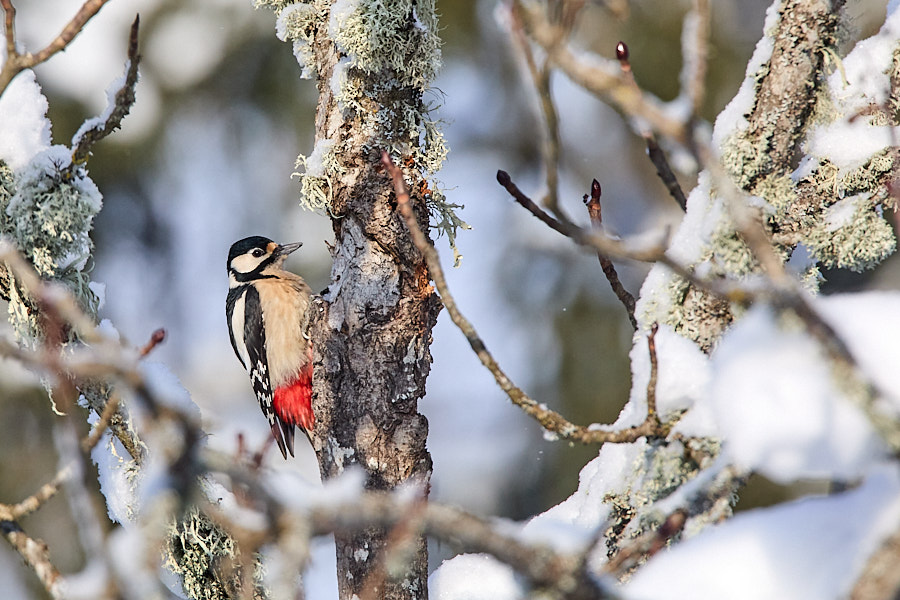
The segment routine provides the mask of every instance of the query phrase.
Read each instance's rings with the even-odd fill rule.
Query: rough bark
[[[312,317],[311,334],[315,349],[314,408],[317,418],[314,443],[323,479],[335,477],[353,464],[366,472],[366,489],[387,491],[411,481],[427,496],[432,463],[426,445],[428,422],[417,410],[417,402],[424,394],[431,361],[429,347],[440,304],[429,281],[426,267],[395,208],[391,182],[379,166],[379,149],[354,111],[342,110],[328,85],[340,56],[332,40],[321,30],[316,36],[314,48],[318,77],[317,140],[341,138],[341,180],[332,181],[331,212],[335,238],[331,286]],[[425,537],[415,530],[400,545],[389,530],[373,528],[336,534],[339,598],[427,598],[427,551]],[[391,82],[392,72],[366,74],[372,90],[385,89],[382,106],[406,103],[417,108],[421,106],[421,93],[412,88],[399,88]],[[421,226],[427,231],[427,213],[421,198],[413,198]],[[403,567],[398,573],[389,553],[403,551]],[[419,174],[410,171],[411,189],[417,189]]]

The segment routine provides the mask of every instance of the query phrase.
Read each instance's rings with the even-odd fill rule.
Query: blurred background
[[[290,46],[274,37],[275,15],[244,0],[111,0],[68,49],[37,69],[37,78],[49,100],[54,142],[67,144],[82,122],[105,108],[107,86],[123,72],[129,24],[140,12],[142,65],[136,104],[121,130],[97,146],[88,168],[104,197],[104,207],[95,223],[94,279],[107,285],[102,313],[132,345],[143,345],[155,328],[165,327],[169,338],[152,356],[175,372],[201,409],[212,446],[232,450],[239,432],[257,449],[269,434],[245,374],[230,348],[224,316],[226,253],[232,241],[255,234],[305,244],[287,263],[318,291],[329,285],[331,221],[298,207],[299,182],[291,177],[297,155],[312,151],[316,89],[313,81],[301,80]],[[631,331],[623,309],[610,291],[596,259],[546,228],[513,203],[494,178],[502,168],[533,198],[541,197],[543,179],[536,94],[510,40],[493,17],[498,0],[440,1],[444,67],[427,100],[438,107],[451,153],[438,177],[450,201],[466,205],[460,216],[473,227],[457,237],[463,263],[454,270],[447,240],[437,240],[454,296],[508,374],[533,397],[579,423],[612,422],[629,394]],[[434,333],[434,365],[420,409],[430,420],[429,446],[434,461],[433,498],[482,514],[522,519],[545,510],[573,493],[579,470],[597,450],[544,440],[537,425],[510,404],[444,313]],[[678,223],[679,209],[666,193],[644,151],[644,145],[612,110],[559,75],[552,80],[562,136],[561,197],[565,210],[579,223],[589,222],[581,200],[595,177],[602,183],[604,225],[623,236]],[[580,16],[574,39],[585,48],[612,59],[617,41],[627,41],[636,78],[645,89],[668,101],[678,94],[681,25],[690,1],[589,1]],[[20,501],[50,477],[58,463],[48,436],[52,415],[36,378],[5,359],[0,366],[0,502]],[[736,92],[762,27],[767,0],[721,0],[714,2],[707,99],[702,116],[711,121]],[[80,0],[18,0],[18,40],[30,51],[43,47],[79,9]],[[66,573],[81,567],[64,497],[59,497],[22,525],[49,544],[55,564]],[[40,597],[32,575],[10,549],[0,544],[0,571],[12,597]],[[885,0],[849,3],[858,36],[872,34],[883,19]],[[270,453],[269,464],[318,480],[311,451],[286,465]],[[838,279],[840,288],[890,284],[890,263],[871,276]],[[623,284],[637,296],[645,265],[619,264]],[[679,174],[686,192],[694,185],[690,174]]]

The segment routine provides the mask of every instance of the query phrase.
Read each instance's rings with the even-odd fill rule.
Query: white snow
[[[828,159],[843,171],[849,171],[861,166],[872,156],[888,146],[896,145],[900,139],[900,127],[878,127],[870,125],[864,118],[854,120],[841,120],[813,129],[808,138],[808,152],[814,156]]]
[[[658,370],[655,392],[657,411],[664,420],[670,419],[674,413],[690,408],[699,399],[705,396],[709,378],[707,357],[694,343],[679,335],[670,326],[661,325],[656,333],[655,342]],[[650,359],[647,336],[641,334],[629,354],[632,371],[632,388],[630,400],[623,409],[614,425],[609,428],[614,430],[638,425],[645,420],[647,408],[647,390],[650,374]]]
[[[769,307],[752,308],[723,338],[711,359],[712,377],[710,399],[717,424],[725,443],[723,450],[739,467],[759,471],[774,481],[787,482],[802,478],[848,479],[860,476],[884,453],[885,447],[864,414],[838,390],[836,375],[819,345],[804,331],[782,329]]]
[[[597,457],[588,463],[579,473],[579,485],[577,491],[564,501],[532,519],[532,524],[536,521],[548,521],[576,525],[590,533],[603,524],[609,513],[609,506],[602,501],[607,494],[624,492],[628,487],[627,477],[632,471],[636,461],[640,460],[646,448],[646,440],[642,439],[632,444],[607,444],[601,447]]]
[[[323,160],[329,151],[330,152],[334,145],[334,140],[330,139],[320,139],[315,143],[313,151],[304,162],[305,172],[307,175],[320,177],[325,175],[325,166]]]
[[[827,226],[827,230],[832,232],[850,224],[857,210],[861,196],[852,196],[841,200],[826,209],[824,215],[825,222]]]
[[[900,332],[900,293],[884,291],[838,295],[817,299],[815,306],[844,342],[867,378],[873,383],[889,405],[883,408],[890,414],[900,415],[900,380],[897,376],[896,365],[900,364],[900,345],[897,332]]]
[[[741,514],[652,558],[619,592],[628,600],[699,600],[781,598],[796,600],[816,600],[846,598],[865,560],[885,537],[900,526],[900,480],[895,466],[885,466],[872,473],[862,486],[852,491],[821,498],[813,498]]]
[[[436,600],[519,600],[527,596],[525,590],[517,581],[513,569],[490,556],[482,554],[463,554],[446,561],[429,577],[429,596]]]
[[[50,122],[45,116],[48,106],[47,100],[42,94],[40,85],[36,81],[33,70],[25,70],[14,79],[0,97],[0,157],[14,172],[24,168],[36,154],[49,148],[51,140]]]
[[[91,453],[91,458],[97,467],[100,489],[106,499],[108,515],[112,521],[122,524],[130,523],[133,519],[138,506],[135,491],[135,485],[132,479],[133,473],[129,473],[131,458],[118,439],[106,432]],[[88,422],[93,426],[100,418],[92,411]]]
[[[781,5],[780,0],[775,0],[767,10],[763,30],[764,34],[759,41],[745,71],[745,78],[738,92],[724,109],[717,116],[713,132],[712,143],[713,149],[719,150],[730,136],[738,131],[746,128],[748,124],[744,115],[750,112],[754,100],[756,83],[756,74],[759,69],[770,57],[774,47],[773,39],[767,34],[776,26]]]

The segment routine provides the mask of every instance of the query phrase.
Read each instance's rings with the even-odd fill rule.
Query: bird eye
[[[252,256],[257,258],[263,256],[265,252],[261,249],[257,248],[252,251]]]

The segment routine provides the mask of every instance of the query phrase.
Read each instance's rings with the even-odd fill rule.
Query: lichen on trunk
[[[315,308],[309,329],[315,353],[314,410],[317,416],[314,444],[323,478],[336,477],[352,464],[365,469],[367,489],[388,491],[412,482],[427,497],[432,462],[426,447],[428,422],[417,410],[431,365],[430,343],[440,304],[429,282],[427,269],[395,207],[391,181],[380,167],[380,152],[386,149],[403,168],[421,227],[426,231],[432,212],[451,236],[462,224],[430,178],[447,155],[442,136],[423,98],[441,62],[434,0],[399,0],[389,3],[366,0],[330,2],[316,0],[302,3],[264,2],[277,11],[279,37],[292,42],[304,76],[316,75],[319,97],[316,115],[316,145],[310,155],[299,157],[302,203],[311,208],[325,209],[332,220],[334,235],[332,283]],[[413,532],[412,542],[388,543],[390,532],[376,528],[336,535],[340,598],[366,593],[378,598],[423,598],[427,596],[427,553],[424,536]]]

